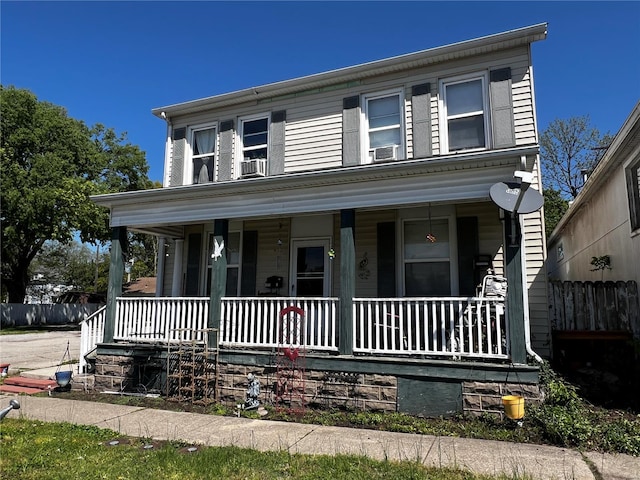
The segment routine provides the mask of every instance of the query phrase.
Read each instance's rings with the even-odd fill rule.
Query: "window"
[[[441,93],[442,97],[441,106],[442,111],[441,121],[443,153],[486,148],[488,144],[488,125],[486,83],[486,76],[471,78],[458,78],[441,82]]]
[[[216,139],[216,128],[192,129],[192,183],[196,184],[212,182],[214,178]]]
[[[227,240],[224,250],[227,262],[227,279],[225,296],[238,296],[240,276],[240,256],[241,232],[229,232]],[[205,295],[209,295],[211,287],[211,271],[213,259],[212,257],[215,249],[214,234],[209,234],[209,248],[208,252],[206,290]]]
[[[631,230],[633,231],[640,228],[640,158],[638,158],[626,168],[627,188],[629,203],[629,209]]]
[[[395,160],[403,156],[403,120],[402,97],[400,93],[382,94],[374,96],[365,96],[364,109],[366,132],[365,147],[364,151],[368,153],[368,161],[374,161]]]
[[[262,159],[267,160],[268,144],[268,134],[269,122],[268,118],[259,118],[257,119],[245,120],[241,122],[242,133],[241,131],[242,151],[242,161]]]
[[[403,229],[404,246],[403,250],[404,272],[404,283],[406,296],[443,296],[451,294],[450,246],[449,237],[449,227],[447,219],[435,219],[431,221],[421,220],[409,220],[404,222]],[[430,241],[427,237],[428,233],[435,237],[435,242]]]

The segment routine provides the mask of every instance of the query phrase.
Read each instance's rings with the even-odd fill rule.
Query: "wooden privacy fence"
[[[549,298],[550,318],[554,329],[561,331],[622,331],[631,332],[635,338],[640,338],[640,308],[637,283],[633,281],[603,282],[566,282],[552,281],[549,285]]]

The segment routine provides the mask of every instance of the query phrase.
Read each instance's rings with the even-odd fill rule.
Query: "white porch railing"
[[[80,349],[78,367],[80,373],[85,372],[87,364],[86,355],[96,348],[97,344],[103,341],[104,327],[106,312],[106,306],[103,306],[80,323],[81,329]]]
[[[506,316],[503,302],[495,299],[458,297],[444,297],[442,298],[360,298],[354,299],[353,315],[354,339],[354,352],[373,354],[414,354],[450,357],[456,359],[463,357],[508,359],[509,348]]]
[[[508,324],[503,303],[495,298],[444,297],[440,298],[356,298],[353,302],[353,353],[366,354],[443,356],[452,358],[507,359],[509,354]],[[253,348],[276,348],[281,345],[306,346],[309,350],[338,351],[338,298],[264,297],[223,297],[221,306],[220,345],[228,347]],[[121,297],[116,300],[116,313],[114,340],[138,343],[171,343],[183,340],[204,341],[202,330],[206,328],[209,315],[209,297],[155,297],[141,298]],[[81,323],[80,370],[86,366],[85,355],[93,350],[103,340],[105,309],[104,307]],[[299,315],[294,311],[283,317],[279,314],[287,307],[300,308],[305,315]]]
[[[222,302],[222,319],[220,344],[224,346],[245,347],[263,347],[276,348],[280,345],[306,346],[307,349],[337,351],[337,311],[339,300],[334,298],[270,297],[223,297]],[[297,318],[293,312],[281,319],[280,312],[287,307],[297,307],[304,312],[304,318]],[[295,325],[290,323],[300,321]]]
[[[118,297],[116,303],[116,314],[114,334],[114,340],[120,340],[132,342],[170,343],[182,340],[191,340],[204,341],[202,330],[206,328],[209,315],[209,297],[144,297],[140,298],[128,297]]]

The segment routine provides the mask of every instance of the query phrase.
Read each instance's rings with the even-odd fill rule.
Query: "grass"
[[[49,479],[81,480],[104,479],[186,479],[271,480],[279,479],[348,480],[403,479],[461,480],[527,480],[528,476],[485,476],[458,469],[426,467],[416,462],[378,461],[358,456],[337,455],[333,456],[315,456],[277,452],[262,452],[234,447],[214,447],[192,446],[196,451],[189,454],[188,445],[174,442],[153,442],[143,439],[123,437],[116,432],[91,426],[82,426],[65,423],[51,423],[15,418],[5,418],[0,426],[0,479],[44,480]],[[109,446],[116,439],[120,442],[117,446]],[[150,444],[153,448],[145,449]]]

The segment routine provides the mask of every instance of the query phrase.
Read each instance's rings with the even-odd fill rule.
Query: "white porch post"
[[[175,243],[174,264],[172,282],[172,289],[171,296],[176,297],[182,296],[182,281],[183,259],[183,255],[184,239],[175,239],[174,242]]]

